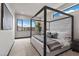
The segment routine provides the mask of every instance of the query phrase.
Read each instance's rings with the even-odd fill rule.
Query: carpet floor
[[[30,43],[30,38],[26,38],[22,39],[16,39],[14,44],[9,54],[9,56],[39,56],[39,53],[34,49]],[[75,52],[71,50],[70,50],[58,56],[79,56],[79,53],[77,52]]]

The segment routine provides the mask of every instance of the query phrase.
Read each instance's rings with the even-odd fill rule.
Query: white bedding
[[[58,41],[62,46],[62,48],[66,46],[69,46],[70,45],[70,41],[66,39],[62,39],[64,38],[60,39],[52,39]]]
[[[31,40],[31,42],[33,45],[37,50],[40,54],[41,55],[43,55],[43,43],[36,39],[37,38],[32,37]],[[70,45],[69,41],[62,39],[57,39],[58,42],[60,42],[61,45],[63,45],[62,49],[63,48],[67,46],[71,46]],[[52,53],[51,52],[46,44],[46,49],[48,54]],[[56,52],[56,54],[63,51],[61,50],[58,52]],[[56,40],[56,39],[52,39],[55,40]],[[64,50],[66,50],[65,48]],[[54,52],[54,54],[55,54],[55,53]]]

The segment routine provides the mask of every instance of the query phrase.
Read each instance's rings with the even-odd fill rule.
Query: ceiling
[[[15,9],[15,13],[17,14],[21,14],[30,16],[34,16],[43,6],[47,5],[48,6],[56,9],[57,8],[64,4],[65,3],[10,3],[11,7]]]

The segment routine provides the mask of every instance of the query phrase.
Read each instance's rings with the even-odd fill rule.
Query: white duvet
[[[62,46],[62,48],[66,46],[69,46],[70,44],[70,42],[66,39],[62,39],[64,38],[60,39],[52,39],[58,41]]]
[[[38,40],[36,38],[32,37],[31,42],[35,48],[37,49],[37,50],[40,53],[40,55],[43,55],[43,43]],[[62,38],[62,39],[52,39],[52,40],[55,40],[58,41],[62,45],[62,50],[59,49],[59,50],[57,50],[55,52],[53,51],[53,54],[57,54],[63,51],[65,51],[66,50],[66,48],[63,47],[70,46],[70,42],[69,42],[70,40],[67,40]],[[47,53],[51,53],[51,52],[46,44]],[[63,48],[64,48],[64,49]],[[68,48],[67,49],[68,49]]]

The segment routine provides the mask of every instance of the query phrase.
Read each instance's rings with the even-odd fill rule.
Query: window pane
[[[30,19],[26,19],[24,20],[23,21],[23,27],[30,27]],[[35,22],[36,21],[32,20],[32,27],[35,27]]]
[[[23,31],[29,31],[30,29],[30,20],[28,19],[23,19]]]
[[[56,11],[53,15],[57,17],[58,16],[62,16],[63,14],[57,12]]]
[[[69,13],[74,12],[79,10],[79,4],[74,6],[73,6],[65,10],[64,11],[64,12]]]
[[[35,27],[35,22],[36,21],[32,20],[32,27]]]
[[[23,19],[23,27],[30,27],[30,20],[29,19],[25,19],[24,21]]]
[[[35,22],[36,21],[32,20],[32,32],[34,35],[35,31]]]
[[[76,5],[75,5],[69,8],[64,10],[65,13],[69,13],[77,11],[79,11],[79,4],[78,4]],[[53,15],[57,17],[57,16],[61,16],[63,15],[57,12],[56,14],[56,11]]]
[[[30,19],[17,19],[18,21],[18,25],[17,29],[20,31],[29,31],[30,29]],[[32,20],[32,27],[35,31],[35,22],[36,21]]]
[[[22,29],[22,20],[21,19],[17,19],[18,21],[18,31],[21,31]]]

